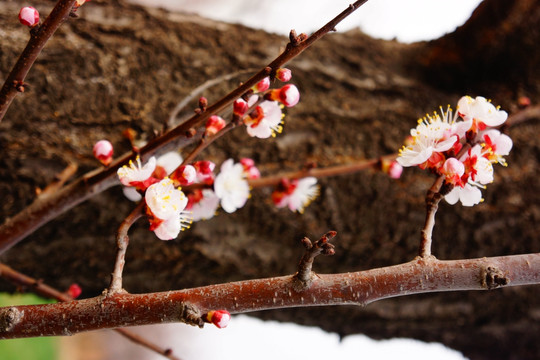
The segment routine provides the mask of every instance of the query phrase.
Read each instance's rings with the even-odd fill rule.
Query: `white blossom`
[[[249,196],[250,191],[249,186],[245,178],[244,169],[241,163],[236,163],[235,165],[232,159],[227,159],[222,165],[219,173],[216,177],[214,183],[214,189],[216,196],[220,198],[221,206],[226,212],[231,213],[244,206]]]

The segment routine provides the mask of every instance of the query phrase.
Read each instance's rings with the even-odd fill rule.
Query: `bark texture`
[[[162,128],[174,106],[195,87],[209,79],[242,69],[265,66],[287,42],[285,38],[240,26],[220,23],[189,15],[140,8],[115,1],[93,1],[78,10],[80,18],[67,21],[47,45],[28,76],[29,91],[16,97],[0,126],[0,220],[16,214],[35,198],[37,188],[43,188],[72,161],[79,165],[79,176],[97,166],[91,154],[94,142],[106,137],[114,144],[117,155],[130,149],[121,132],[130,127],[147,139]],[[462,94],[487,96],[510,113],[519,111],[518,98],[525,95],[536,105],[540,99],[539,53],[535,50],[540,40],[540,5],[533,0],[513,1],[485,0],[465,25],[438,40],[409,45],[373,39],[358,31],[329,35],[288,65],[302,94],[300,105],[288,111],[284,132],[272,141],[252,140],[241,128],[229,134],[203,154],[217,163],[229,157],[253,157],[264,174],[297,169],[309,161],[324,166],[396,152],[418,117],[458,100]],[[132,293],[178,289],[244,279],[292,274],[303,251],[300,241],[305,235],[313,239],[330,230],[337,230],[336,256],[316,259],[314,271],[322,273],[355,271],[407,262],[417,254],[424,217],[424,195],[434,179],[424,172],[412,168],[397,182],[382,174],[367,172],[321,180],[322,195],[301,215],[275,209],[268,199],[271,189],[257,190],[243,210],[198,223],[174,241],[162,242],[146,229],[149,225],[140,220],[130,233],[123,286]],[[539,286],[510,288],[486,292],[448,293],[389,299],[362,307],[334,307],[280,310],[257,313],[260,317],[316,325],[342,335],[363,333],[375,338],[412,337],[428,341],[438,341],[459,350],[472,359],[534,359],[540,357]],[[441,204],[435,222],[433,254],[443,260],[539,252],[540,246],[539,122],[537,118],[508,129],[515,144],[507,168],[496,168],[495,182],[484,191],[485,203],[471,208]],[[0,258],[18,270],[63,289],[75,281],[83,287],[83,298],[98,295],[108,284],[114,261],[116,228],[135,206],[123,197],[120,188],[109,189],[49,223]],[[18,1],[0,3],[0,76],[4,79],[28,39],[28,30],[17,23]],[[219,85],[204,94],[211,103],[232,88],[241,78]],[[34,1],[42,15],[54,4],[49,1]],[[0,283],[1,290],[15,290],[4,282]]]

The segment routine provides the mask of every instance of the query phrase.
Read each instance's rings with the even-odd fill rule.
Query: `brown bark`
[[[195,87],[209,79],[247,68],[260,68],[277,55],[288,39],[238,26],[116,3],[93,1],[77,11],[81,17],[60,27],[26,78],[31,88],[16,98],[0,126],[0,220],[13,216],[34,200],[36,187],[44,188],[71,162],[78,164],[78,176],[98,166],[90,154],[94,141],[107,137],[115,146],[116,155],[130,151],[130,144],[120,134],[129,126],[147,138],[160,131],[177,103]],[[518,111],[517,97],[528,96],[535,105],[540,99],[538,65],[538,5],[532,1],[506,2],[483,1],[485,9],[507,9],[495,13],[480,9],[466,26],[435,42],[408,45],[372,39],[357,31],[328,36],[289,65],[302,95],[300,104],[287,112],[284,133],[266,143],[250,138],[238,128],[204,151],[202,155],[218,163],[229,157],[253,156],[264,174],[300,170],[306,162],[328,166],[395,153],[417,118],[441,105],[454,104],[463,93],[486,96],[511,113]],[[434,179],[418,170],[407,170],[400,182],[370,171],[321,180],[322,194],[301,216],[274,209],[267,199],[269,189],[256,190],[244,210],[196,224],[176,241],[160,242],[140,220],[131,231],[122,286],[132,293],[161,291],[294,273],[301,249],[296,244],[304,236],[315,238],[331,229],[337,230],[336,255],[316,261],[316,273],[350,272],[407,262],[417,254],[425,215],[424,196]],[[538,287],[514,287],[496,291],[431,294],[389,299],[362,307],[332,307],[321,310],[299,309],[260,312],[257,316],[318,326],[343,335],[361,332],[376,338],[403,336],[444,343],[475,359],[539,358]],[[485,203],[471,209],[440,203],[433,235],[432,254],[444,260],[538,252],[540,245],[539,121],[533,111],[532,118],[508,130],[516,145],[509,159],[509,168],[496,168],[495,181],[484,191]],[[114,232],[133,207],[115,186],[47,224],[2,256],[2,262],[62,289],[75,281],[83,286],[83,297],[97,296],[108,285],[115,255]],[[17,1],[1,3],[0,28],[7,34],[0,48],[0,72],[6,75],[27,41],[28,31],[12,20],[18,9]],[[237,85],[237,80],[219,85],[203,94],[212,103]],[[49,7],[52,3],[37,1],[35,6]],[[14,290],[6,283],[1,283],[2,290]]]

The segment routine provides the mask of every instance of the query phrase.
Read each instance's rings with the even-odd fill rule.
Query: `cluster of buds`
[[[271,82],[270,77],[266,77],[251,88],[250,95],[246,95],[244,99],[241,98],[236,100],[233,105],[233,113],[236,120],[240,123],[244,123],[250,136],[264,139],[275,136],[283,130],[282,124],[284,116],[282,110],[283,106],[290,107],[294,106],[299,102],[300,94],[296,86],[291,84],[287,84],[278,89],[270,89]],[[275,77],[279,80],[285,82],[289,81],[292,77],[290,69],[281,68],[276,71]]]
[[[507,113],[501,110],[482,97],[473,98],[465,96],[458,101],[456,114],[452,117],[452,110],[449,106],[446,111],[441,110],[440,114],[435,113],[420,119],[417,127],[411,130],[411,139],[400,151],[397,161],[402,166],[418,166],[423,169],[428,169],[444,178],[447,189],[451,189],[445,196],[446,201],[453,204],[459,201],[465,206],[472,206],[482,201],[482,194],[480,188],[493,181],[493,162],[506,166],[504,156],[508,155],[513,145],[512,140],[508,136],[493,128],[503,124],[507,118]]]
[[[296,212],[303,213],[305,208],[319,195],[319,186],[317,185],[317,181],[315,177],[305,177],[307,178],[288,180],[290,179],[282,179],[277,187],[272,194],[272,199],[275,205],[279,208],[288,207],[291,211]]]

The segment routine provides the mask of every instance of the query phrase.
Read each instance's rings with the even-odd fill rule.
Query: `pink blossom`
[[[282,124],[283,115],[280,107],[278,103],[274,101],[264,101],[255,108],[253,112],[244,118],[244,122],[246,125],[248,134],[253,137],[262,138],[268,138],[275,135],[277,133],[281,133],[282,129],[281,122]]]
[[[274,203],[278,208],[287,207],[292,211],[296,211],[303,214],[305,208],[319,195],[319,188],[317,184],[317,179],[313,177],[307,177],[299,180],[293,180],[283,179],[277,189],[272,194],[272,199]]]
[[[39,24],[39,13],[35,8],[31,7],[22,7],[18,15],[20,23],[26,26],[33,27]]]
[[[103,165],[107,166],[112,162],[113,154],[113,147],[111,143],[109,141],[105,140],[101,140],[97,142],[96,143],[93,148],[93,153],[94,157],[100,161]]]

